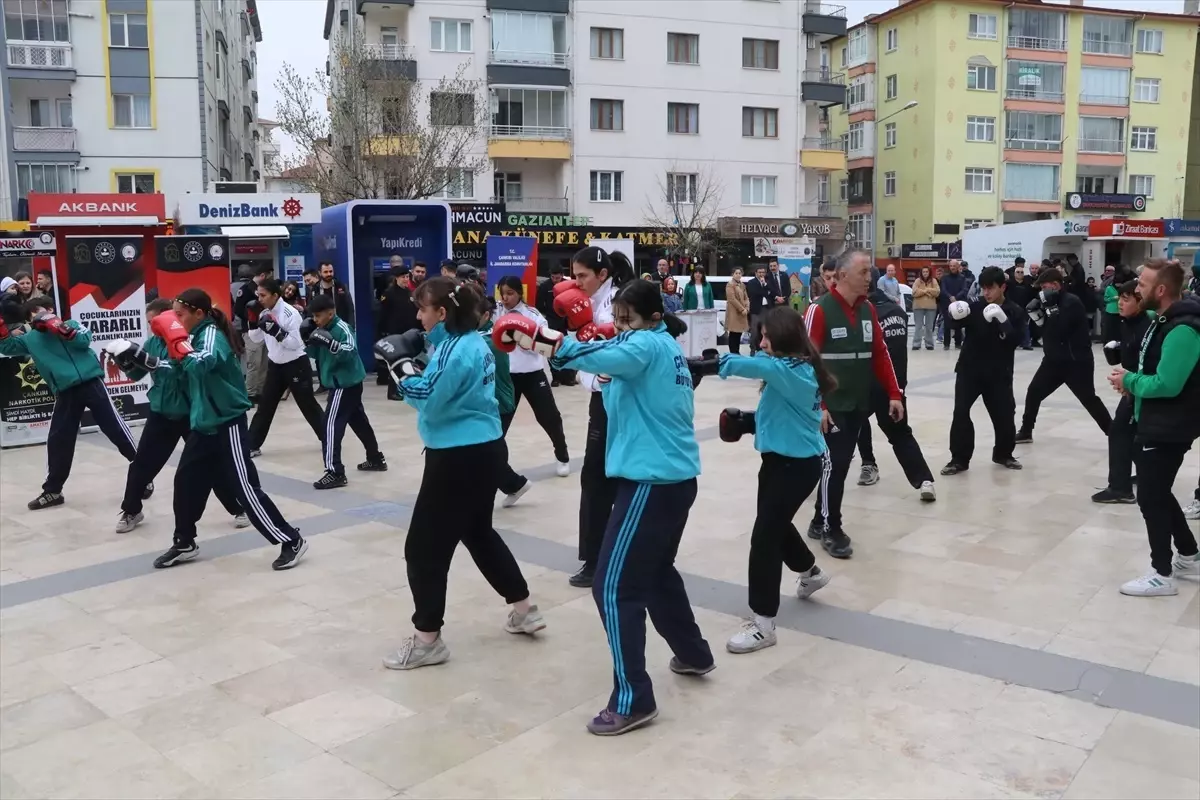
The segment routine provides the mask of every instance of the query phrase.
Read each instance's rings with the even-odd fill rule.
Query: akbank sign
[[[235,226],[247,225],[314,224],[321,222],[321,209],[320,195],[313,193],[264,193],[260,194],[190,194],[182,197],[178,205],[177,217],[180,225]]]

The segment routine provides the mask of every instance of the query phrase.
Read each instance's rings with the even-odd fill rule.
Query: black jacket
[[[1190,376],[1177,396],[1170,398],[1143,398],[1137,424],[1137,441],[1147,443],[1191,443],[1200,437],[1200,364],[1199,360],[1192,368]],[[1151,375],[1156,374],[1162,351],[1163,340],[1175,327],[1188,326],[1200,332],[1200,298],[1191,294],[1169,307],[1154,327],[1141,362],[1141,373]]]
[[[1037,290],[1033,283],[1032,278],[1027,275],[1023,279],[1019,284],[1011,275],[1006,283],[1006,298],[1012,301],[1023,310],[1028,304],[1037,294]]]
[[[412,292],[406,287],[393,282],[387,289],[380,300],[379,320],[377,333],[380,338],[390,335],[401,334],[407,331],[420,327],[417,317],[417,307],[412,301]]]
[[[1007,317],[1004,323],[987,321],[983,312],[989,304],[983,299],[970,302],[970,314],[959,322],[948,316],[948,323],[964,330],[965,336],[955,369],[956,373],[972,373],[978,375],[995,375],[1011,382],[1014,366],[1014,352],[1023,339],[1023,332],[1027,321],[1024,309],[1007,296],[1001,307]]]
[[[553,306],[554,294],[553,289],[555,284],[551,278],[539,283],[536,290],[535,307],[546,319],[549,327],[554,330],[562,332],[567,331],[566,319],[556,314]]]
[[[1094,364],[1087,313],[1081,300],[1069,291],[1065,290],[1058,294],[1057,302],[1049,305],[1043,304],[1045,316],[1041,327],[1044,357],[1051,361],[1069,361]]]
[[[771,290],[774,297],[790,298],[791,292],[790,280],[786,272],[771,272],[769,269],[766,274],[766,281]]]
[[[319,281],[312,287],[311,292],[313,296],[322,295],[331,295],[335,301],[335,314],[349,325],[354,328],[354,305],[349,292],[341,282],[335,279],[330,287],[326,287]]]
[[[233,316],[238,322],[238,329],[244,332],[248,329],[247,310],[246,306],[250,302],[256,300],[257,283],[253,280],[247,280],[241,284],[233,298]]]
[[[908,315],[904,309],[877,289],[871,293],[869,300],[875,307],[878,319],[893,366],[899,387],[903,392],[907,383],[907,365],[909,342]]]
[[[1121,337],[1120,342],[1121,367],[1128,371],[1137,372],[1142,344],[1146,333],[1152,323],[1151,316],[1143,312],[1132,318],[1121,318],[1119,328]]]
[[[769,275],[765,284],[760,284],[756,277],[745,284],[749,300],[749,316],[757,316],[776,304],[774,299],[777,295],[774,290]]]

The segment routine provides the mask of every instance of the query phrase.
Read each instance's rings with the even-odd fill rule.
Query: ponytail
[[[634,279],[636,275],[632,264],[627,256],[621,252],[617,251],[609,254],[610,264],[609,273],[613,283],[614,287],[618,287]]]
[[[228,317],[217,307],[213,304],[210,295],[201,289],[197,288],[189,288],[179,293],[174,300],[185,306],[205,314],[225,337],[235,355],[240,356],[244,353],[244,345],[241,337],[233,328]]]
[[[243,355],[244,351],[244,344],[242,338],[233,328],[229,319],[221,309],[217,307],[213,307],[208,313],[209,317],[215,325],[227,339],[234,354],[239,357]]]
[[[681,319],[673,313],[663,313],[662,320],[666,327],[667,332],[675,339],[685,333],[688,329],[687,324]]]
[[[620,252],[608,252],[596,245],[591,245],[578,251],[572,258],[572,262],[587,268],[599,276],[601,270],[605,271],[615,289],[633,280],[636,276],[629,258]]]

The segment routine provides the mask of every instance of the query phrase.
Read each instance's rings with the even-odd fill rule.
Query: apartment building
[[[510,213],[569,216],[602,227],[637,226],[665,213],[668,197],[691,201],[713,186],[715,212],[724,217],[780,220],[831,215],[828,174],[846,164],[839,146],[821,134],[822,105],[840,104],[845,96],[842,75],[821,62],[822,42],[846,31],[845,8],[803,0],[730,0],[700,3],[659,0],[328,0],[325,35],[332,43],[360,32],[374,57],[396,63],[425,87],[466,64],[467,74],[486,85],[491,118],[486,145],[489,169],[453,182],[444,197],[459,202],[503,202]]]
[[[846,104],[832,119],[831,131],[844,142],[848,170],[838,174],[838,197],[849,202],[848,235],[880,256],[899,255],[899,244],[948,241],[972,226],[1058,217],[1121,215],[1144,218],[1181,217],[1195,83],[1197,17],[1084,6],[1083,2],[1053,6],[1027,0],[910,0],[887,12],[870,17],[828,45],[832,62],[847,73]]]
[[[4,0],[6,52],[0,63],[0,82],[3,86],[4,171],[12,189],[6,210],[15,214],[17,201],[31,192],[131,193],[164,192],[170,205],[183,192],[201,192],[216,180],[257,180],[257,44],[263,37],[254,0]]]

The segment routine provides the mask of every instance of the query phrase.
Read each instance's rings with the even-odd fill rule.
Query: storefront
[[[1163,256],[1166,252],[1167,235],[1165,220],[1095,219],[1088,222],[1088,243],[1101,243],[1103,256],[1101,260],[1103,265],[1119,265],[1136,266],[1153,257]],[[1095,270],[1088,269],[1089,276],[1096,277]]]
[[[900,280],[910,285],[919,277],[921,269],[928,267],[935,273],[940,268],[945,268],[951,260],[962,259],[962,241],[946,243],[916,243],[900,244],[900,259],[886,259],[877,265],[881,270],[893,264],[897,267],[896,272]],[[976,274],[985,265],[976,265]]]
[[[1065,259],[1071,255],[1078,257],[1089,275],[1096,275],[1103,270],[1101,246],[1087,244],[1090,221],[1081,219],[1048,219],[975,228],[964,232],[962,242],[962,258],[968,261],[971,269],[976,275],[986,266],[1010,267],[1019,256],[1029,263],[1040,262],[1044,259]]]
[[[1188,270],[1197,263],[1197,255],[1200,250],[1200,220],[1168,219],[1165,222],[1165,232],[1168,238],[1166,246],[1166,258],[1178,258]]]
[[[220,235],[229,237],[232,280],[241,268],[268,265],[277,278],[298,281],[303,272],[315,266],[312,226],[321,222],[322,207],[320,196],[314,193],[255,193],[251,194],[189,194],[182,197],[175,210],[175,219],[186,233],[198,235]]]
[[[816,243],[812,262],[819,263],[827,255],[834,255],[846,248],[846,224],[843,219],[820,217],[783,219],[722,217],[717,222],[718,233],[723,243],[724,268],[721,274],[729,274],[733,267],[745,267],[779,258],[781,253],[800,244],[805,237]]]

